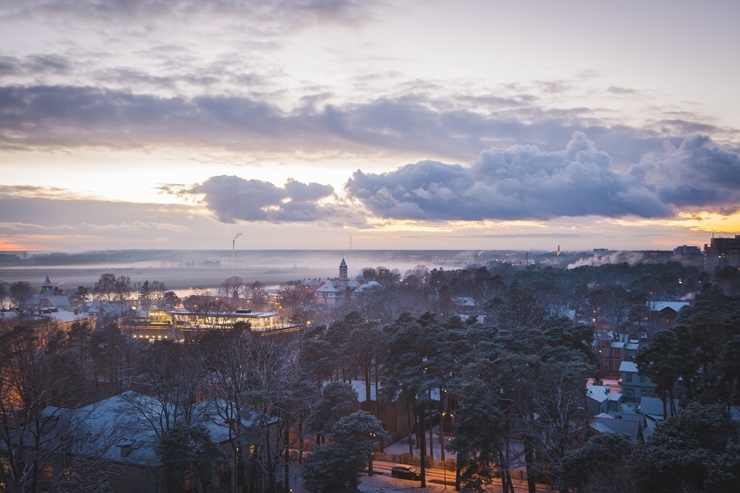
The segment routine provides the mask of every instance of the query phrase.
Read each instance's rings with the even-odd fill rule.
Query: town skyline
[[[5,34],[0,54],[0,161],[4,174],[0,192],[0,251],[88,251],[114,249],[326,249],[577,250],[670,250],[681,245],[703,246],[711,237],[740,235],[740,100],[733,96],[740,78],[740,68],[728,62],[740,37],[733,23],[740,15],[740,5],[725,0],[605,4],[577,0],[566,4],[469,0],[453,5],[439,0],[365,2],[312,0],[275,2],[115,2],[30,0],[0,5]]]

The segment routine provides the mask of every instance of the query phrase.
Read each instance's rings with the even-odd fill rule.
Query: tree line
[[[99,458],[89,457],[46,476],[54,454],[76,437],[74,427],[48,427],[50,410],[78,407],[134,387],[173,413],[170,419],[152,424],[159,438],[158,454],[167,471],[168,491],[181,491],[183,473],[195,469],[205,485],[209,472],[205,464],[219,458],[194,410],[197,402],[210,401],[224,418],[254,413],[275,436],[249,437],[235,420],[232,445],[241,458],[234,473],[245,491],[288,491],[292,457],[312,448],[303,469],[305,486],[314,492],[355,491],[363,469],[371,466],[371,453],[385,435],[377,416],[380,402],[402,402],[409,426],[409,454],[421,458],[422,474],[435,437],[429,433],[434,423],[455,433],[447,452],[456,452],[456,489],[487,492],[494,477],[500,477],[503,492],[513,493],[513,464],[523,464],[530,492],[542,481],[564,491],[733,491],[739,475],[738,430],[728,411],[739,402],[740,299],[725,280],[711,282],[703,273],[674,264],[625,266],[558,269],[496,265],[454,271],[415,269],[404,276],[385,269],[366,269],[366,279],[384,279],[385,294],[375,304],[353,302],[329,312],[334,320],[308,325],[301,334],[262,338],[244,325],[207,333],[189,344],[134,341],[112,320],[95,327],[79,322],[66,331],[20,318],[0,333],[0,424],[3,455],[2,480],[8,491],[38,491],[44,483],[74,491],[99,468]],[[628,332],[646,324],[640,307],[651,297],[681,298],[693,293],[695,299],[671,328],[655,327],[635,359],[642,371],[656,382],[668,416],[646,444],[636,444],[617,436],[590,436],[584,396],[586,379],[596,375],[597,361],[593,348],[594,327],[563,316],[565,309],[614,318],[614,329]],[[91,291],[112,301],[125,295],[125,278],[102,278]],[[453,297],[466,295],[484,301],[481,314],[461,316],[450,312]],[[297,317],[312,318],[313,310],[296,300]],[[232,281],[223,294],[247,297]],[[682,398],[682,410],[675,414],[668,410],[674,397]],[[364,381],[362,400],[347,382]],[[275,418],[281,423],[277,431],[265,424]],[[680,378],[682,395],[671,394]],[[398,313],[411,299],[414,309]],[[372,389],[382,389],[373,400]]]

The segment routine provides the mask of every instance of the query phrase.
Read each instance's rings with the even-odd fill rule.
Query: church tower
[[[49,292],[49,293],[53,292],[54,287],[48,275],[47,276],[45,282],[42,284],[41,291],[42,294]]]
[[[348,284],[348,268],[344,258],[342,258],[339,268],[339,286],[346,288]]]

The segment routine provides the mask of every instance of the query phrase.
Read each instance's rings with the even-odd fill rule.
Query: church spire
[[[342,258],[339,268],[339,284],[343,286],[346,286],[348,281],[348,268],[344,258]]]
[[[45,282],[42,285],[41,293],[42,292],[43,293],[47,291],[52,291],[53,289],[53,285],[48,275],[47,274]]]

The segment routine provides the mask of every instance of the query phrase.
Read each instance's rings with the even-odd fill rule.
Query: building
[[[673,251],[674,255],[701,255],[701,249],[697,246],[693,246],[683,245],[676,247]]]
[[[596,416],[596,415],[619,411],[621,406],[621,394],[617,392],[612,392],[609,385],[602,386],[600,385],[587,385],[586,390],[586,405],[589,415]]]
[[[31,297],[26,303],[25,306],[36,311],[47,309],[67,310],[71,311],[73,308],[68,296],[59,288],[53,285],[48,275],[41,287],[40,293]]]
[[[325,306],[331,306],[336,305],[350,298],[355,290],[364,284],[364,278],[360,275],[354,278],[348,277],[348,265],[343,257],[339,266],[339,277],[331,279],[322,280],[317,288],[314,292],[313,300],[316,305]]]
[[[679,311],[685,307],[690,306],[690,302],[684,301],[656,301],[647,303],[650,311],[650,319],[664,326],[670,326],[674,323]]]
[[[619,369],[621,376],[622,395],[624,400],[630,402],[638,402],[643,397],[656,397],[656,385],[649,377],[639,374],[637,366],[633,361],[622,361]]]
[[[21,304],[21,312],[0,312],[0,323],[8,320],[12,317],[11,313],[15,313],[15,317],[19,316],[26,323],[33,325],[41,325],[53,321],[60,330],[67,330],[75,323],[88,320],[88,314],[74,306],[64,291],[53,284],[47,275],[45,280],[42,284],[39,294],[34,295]]]
[[[158,340],[172,340],[181,341],[210,330],[230,330],[242,323],[248,326],[250,331],[259,333],[263,335],[270,335],[301,331],[302,325],[284,322],[277,312],[254,312],[249,309],[237,309],[235,310],[187,310],[153,311],[144,316],[132,316],[121,320],[120,327],[136,339],[145,339],[151,342]]]
[[[618,377],[620,364],[624,359],[624,342],[614,341],[610,333],[598,333],[596,342],[598,361],[601,378],[611,378]]]
[[[629,415],[620,413],[616,414],[608,414],[604,413],[596,416],[590,419],[590,426],[593,431],[598,434],[607,433],[616,433],[626,435],[634,442],[643,443],[645,439],[644,433],[646,426],[644,423],[644,417],[634,414]]]
[[[712,238],[710,244],[704,246],[705,264],[705,268],[709,273],[729,267],[740,268],[740,235],[735,235],[735,238]]]
[[[327,279],[322,282],[319,288],[314,291],[314,303],[321,305],[336,305],[342,301],[346,292],[346,288],[343,288],[338,285],[332,280]]]
[[[155,493],[166,491],[165,468],[157,451],[159,437],[167,422],[172,426],[174,417],[178,413],[176,406],[169,406],[152,397],[132,391],[128,391],[78,409],[69,409],[48,407],[44,412],[46,417],[43,447],[52,449],[42,466],[43,478],[40,487],[52,491],[63,484],[69,487],[76,482],[94,480],[93,486],[101,488],[90,491],[110,491],[116,493]],[[207,459],[211,466],[200,472],[195,468],[182,476],[182,491],[196,493],[207,491],[234,492],[244,491],[237,474],[236,465],[245,462],[245,458],[238,455],[240,450],[248,451],[255,448],[274,451],[273,463],[280,464],[278,442],[280,421],[276,418],[261,419],[256,413],[248,411],[241,416],[241,426],[236,429],[233,418],[224,417],[224,407],[213,401],[204,401],[194,405],[191,424],[202,425],[216,448]],[[257,491],[266,491],[265,478],[258,472]],[[271,438],[270,447],[261,447],[265,435]],[[276,472],[281,478],[284,470],[277,468]],[[24,443],[34,443],[27,436]],[[235,429],[241,430],[241,436],[235,433]]]

